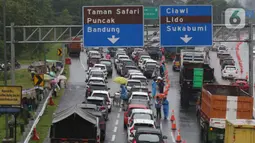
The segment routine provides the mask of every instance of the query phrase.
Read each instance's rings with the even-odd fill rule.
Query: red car
[[[231,85],[239,86],[240,88],[241,89],[247,92],[249,91],[249,84],[247,80],[245,79],[235,79],[234,82],[231,83]]]
[[[147,106],[139,104],[130,104],[128,107],[127,111],[125,112],[124,113],[124,128],[126,128],[128,123],[128,118],[131,114],[133,109],[148,109]]]

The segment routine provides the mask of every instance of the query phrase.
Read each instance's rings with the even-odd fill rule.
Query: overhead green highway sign
[[[152,7],[144,7],[144,19],[158,19],[158,8]]]

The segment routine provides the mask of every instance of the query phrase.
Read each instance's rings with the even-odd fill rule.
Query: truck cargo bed
[[[203,114],[209,120],[210,118],[237,119],[252,119],[253,109],[253,97],[239,88],[238,86],[224,85],[211,85],[207,84],[209,85],[204,85],[202,89],[201,104],[201,114]]]

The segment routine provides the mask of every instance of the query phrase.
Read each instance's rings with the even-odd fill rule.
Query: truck
[[[247,119],[237,119],[235,120],[226,120],[225,134],[225,138],[224,143],[254,143],[255,141],[255,120]]]
[[[67,47],[68,54],[70,57],[73,56],[79,57],[80,55],[81,49],[84,47],[81,47],[81,43],[79,42],[72,42],[68,44]],[[74,37],[73,36],[72,41],[81,41],[81,38],[79,37]]]
[[[180,97],[181,102],[181,106],[185,107],[189,107],[189,102],[196,97],[198,92],[201,92],[202,85],[206,83],[213,83],[215,82],[214,73],[214,69],[210,67],[206,60],[204,51],[193,49],[182,49],[180,55],[180,68],[179,81],[181,89],[181,99]]]
[[[85,111],[76,105],[75,105],[57,113],[55,115],[53,119],[52,124],[50,128],[50,139],[51,143],[63,143],[61,142],[71,143],[75,142],[76,143],[100,143],[100,137],[101,139],[99,120],[97,117]]]
[[[208,85],[203,85],[201,94],[198,100],[196,107],[196,112],[197,120],[200,125],[200,129],[201,139],[203,143],[224,143],[226,122],[226,119],[230,120],[241,119],[252,119],[253,113],[253,97],[239,88],[238,86],[228,85],[222,85],[206,84]]]

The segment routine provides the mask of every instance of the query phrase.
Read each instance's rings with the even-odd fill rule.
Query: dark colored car
[[[106,66],[108,75],[112,75],[112,70],[113,72],[112,65],[112,61],[108,59],[100,59],[99,62],[100,64],[104,64]]]
[[[109,53],[111,56],[112,57],[114,57],[116,53],[117,49],[118,48],[109,47],[108,49]]]
[[[123,65],[123,66],[121,70],[121,75],[123,76],[127,74],[128,72],[128,70],[138,70],[137,66],[133,65]]]
[[[101,134],[101,141],[103,141],[105,139],[106,125],[105,119],[103,115],[99,110],[97,106],[98,105],[92,104],[88,104],[84,103],[86,104],[78,104],[78,108],[79,107],[95,116],[99,119],[99,122]]]
[[[148,78],[152,78],[153,76],[154,71],[159,69],[156,64],[146,64],[144,69],[143,72],[144,76]]]
[[[88,67],[92,67],[95,65],[93,64],[98,64],[100,59],[102,58],[98,56],[94,56],[96,57],[90,57],[87,59],[87,63]]]
[[[89,83],[91,84],[87,85],[86,94],[85,92],[86,97],[89,97],[91,95],[92,91],[96,90],[100,90],[107,91],[111,88],[108,88],[106,84],[102,83]]]
[[[95,104],[100,112],[103,114],[105,121],[108,120],[108,116],[109,112],[108,111],[108,106],[106,102],[105,98],[101,97],[88,97],[85,103],[90,104]]]
[[[174,59],[173,62],[173,66],[172,67],[173,71],[179,71],[180,69],[180,54],[176,54]]]
[[[130,59],[120,59],[118,64],[117,65],[117,69],[116,67],[117,73],[119,73],[120,74],[123,67],[123,66],[128,65],[135,65],[135,63]]]
[[[149,142],[150,143],[164,143],[164,139],[167,139],[167,137],[162,135],[162,132],[158,129],[146,127],[139,127],[136,131],[135,135],[133,139],[132,143],[145,143]]]

